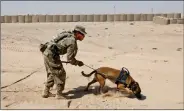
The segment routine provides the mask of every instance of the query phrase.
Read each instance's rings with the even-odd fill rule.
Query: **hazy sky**
[[[115,11],[117,13],[151,13],[151,9],[153,8],[153,12],[156,13],[169,13],[176,12],[183,13],[183,5],[184,5],[183,1],[2,1],[1,4],[1,15],[8,15],[27,14],[99,14],[110,13],[114,13],[114,6],[116,6]]]

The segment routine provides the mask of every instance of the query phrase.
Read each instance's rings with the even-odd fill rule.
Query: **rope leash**
[[[91,69],[95,70],[97,70],[93,68],[85,64],[84,63],[85,66]]]
[[[95,70],[97,70],[93,68],[88,65],[85,64],[83,65],[91,69]],[[66,64],[71,62],[65,61],[60,61],[63,63],[67,63]]]
[[[0,88],[2,89],[6,88],[15,84],[29,77],[40,70],[42,67],[43,69],[43,66],[41,67],[36,70],[32,72],[28,75],[16,81],[9,85],[3,86]]]
[[[3,89],[13,85],[29,77],[40,70],[40,69],[44,67],[41,67],[36,70],[32,72],[28,75],[16,81],[11,84],[4,86],[1,87],[1,89]],[[95,69],[85,64],[84,63],[85,66],[91,69],[95,70]],[[69,63],[71,62],[63,61],[61,62],[64,63]]]

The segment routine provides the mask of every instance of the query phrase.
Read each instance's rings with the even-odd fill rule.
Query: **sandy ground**
[[[172,25],[158,25],[151,22],[135,22],[134,26],[127,22],[120,22],[115,24],[111,23],[49,23],[13,24],[1,24],[1,87],[12,83],[26,76],[35,71],[35,73],[26,79],[13,85],[3,89],[1,89],[1,108],[4,109],[184,109],[183,92],[183,25],[176,24]],[[79,50],[78,54],[76,58],[83,61],[86,64],[94,68],[97,68],[101,66],[107,66],[119,69],[123,67],[128,68],[133,78],[138,81],[141,87],[144,100],[139,100],[135,98],[127,98],[126,95],[116,91],[116,85],[107,80],[106,85],[107,93],[99,95],[95,92],[99,85],[97,82],[91,86],[88,93],[83,92],[84,88],[93,77],[89,78],[84,77],[81,75],[81,71],[88,73],[93,70],[85,66],[81,67],[76,67],[69,64],[63,64],[67,73],[67,78],[64,92],[70,96],[70,99],[64,100],[56,100],[53,96],[46,99],[42,98],[41,95],[46,77],[46,72],[43,63],[43,59],[38,47],[40,43],[51,40],[54,35],[64,30],[71,30],[77,24],[85,26],[88,34],[83,42],[78,42]],[[62,56],[62,60],[66,60],[66,56]],[[53,88],[51,92],[55,93],[55,88]]]

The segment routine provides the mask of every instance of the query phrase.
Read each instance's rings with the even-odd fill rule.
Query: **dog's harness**
[[[117,89],[118,87],[118,83],[121,83],[125,85],[125,88],[128,86],[126,82],[127,77],[131,74],[129,72],[124,66],[121,70],[119,75],[118,78],[117,78],[115,83],[117,84]],[[130,88],[130,85],[129,86]]]

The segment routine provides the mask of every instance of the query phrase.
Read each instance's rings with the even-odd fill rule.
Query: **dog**
[[[84,91],[88,91],[89,86],[94,83],[99,82],[100,85],[99,90],[100,93],[103,93],[103,89],[105,85],[105,80],[107,79],[116,84],[117,84],[117,89],[121,91],[125,91],[129,94],[134,94],[137,99],[141,99],[142,95],[141,97],[141,89],[138,82],[137,82],[131,77],[129,72],[127,68],[123,67],[122,70],[120,70],[108,67],[101,67],[93,71],[89,74],[85,74],[84,71],[81,72],[83,76],[88,77],[93,76],[91,75],[95,74],[93,80],[90,82],[88,84]],[[121,77],[123,73],[124,75],[123,77],[124,81],[124,82],[121,81]],[[119,81],[118,79],[119,77]],[[128,89],[130,90],[127,90]]]

